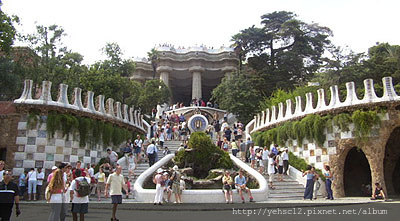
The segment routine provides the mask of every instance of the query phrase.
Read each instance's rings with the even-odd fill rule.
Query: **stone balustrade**
[[[309,114],[323,113],[329,111],[342,108],[351,107],[355,108],[361,105],[370,104],[374,104],[386,102],[400,101],[400,97],[396,93],[392,81],[392,77],[385,77],[382,79],[383,85],[383,97],[376,96],[373,80],[369,79],[364,80],[364,96],[361,100],[357,96],[354,82],[350,82],[346,83],[346,88],[347,92],[345,101],[341,103],[339,96],[339,91],[337,85],[330,87],[330,101],[328,105],[325,99],[325,93],[324,89],[319,89],[317,92],[318,99],[314,108],[312,93],[307,93],[305,99],[306,97],[305,107],[302,106],[302,97],[298,96],[295,99],[295,107],[293,112],[292,100],[286,100],[286,105],[279,103],[278,107],[274,106],[256,115],[253,120],[248,123],[246,127],[246,136],[249,137],[251,133],[267,129],[286,121],[302,118]]]
[[[70,103],[68,99],[68,85],[60,83],[57,102],[52,100],[51,91],[52,82],[48,81],[42,81],[41,93],[39,99],[33,99],[32,94],[33,80],[25,80],[24,85],[24,89],[20,98],[13,101],[17,105],[32,105],[53,107],[58,108],[62,108],[87,115],[91,115],[99,117],[112,122],[118,122],[128,127],[133,127],[144,133],[149,133],[150,128],[148,123],[143,121],[143,115],[137,110],[125,104],[121,104],[120,102],[115,102],[111,97],[106,100],[106,107],[104,103],[105,99],[104,95],[99,95],[95,100],[93,91],[87,91],[85,99],[85,105],[82,104],[82,89],[78,88],[74,88],[74,92],[72,97],[73,101]],[[93,101],[96,100],[96,103]]]

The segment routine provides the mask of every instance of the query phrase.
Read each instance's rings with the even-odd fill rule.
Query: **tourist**
[[[287,172],[288,172],[289,164],[289,159],[288,148],[285,148],[283,154],[282,152],[283,165],[283,169],[284,169],[283,173],[284,175],[288,175]]]
[[[124,177],[125,184],[127,188],[126,187],[127,191],[127,192],[123,189],[122,188],[122,193],[126,195],[126,199],[128,199],[131,192],[131,186],[130,182],[127,177]]]
[[[315,167],[312,167],[312,171],[314,174],[314,184],[313,195],[313,199],[315,200],[317,199],[319,190],[321,185],[320,178],[318,174],[317,172],[316,174]]]
[[[71,210],[73,218],[73,221],[77,221],[77,214],[79,213],[80,217],[80,221],[84,221],[84,215],[89,212],[88,211],[89,196],[91,191],[90,190],[90,186],[91,178],[89,174],[87,173],[85,178],[82,174],[82,171],[77,169],[78,170],[75,170],[74,174],[76,178],[72,181],[69,191],[70,191],[70,198],[72,202],[72,208]]]
[[[26,191],[26,177],[28,172],[25,169],[24,172],[20,174],[19,179],[18,185],[19,189],[19,198],[20,200],[24,199],[24,195]]]
[[[277,156],[279,151],[278,151],[277,147],[279,146],[276,144],[274,145],[273,146],[271,150],[272,154],[273,152],[275,156]]]
[[[64,203],[65,199],[64,198],[65,184],[62,170],[57,168],[54,172],[47,189],[46,198],[47,202],[51,203],[50,207],[51,207],[49,218],[48,220],[51,221],[65,220],[66,213],[65,212],[65,208],[67,204]]]
[[[106,179],[108,178],[110,174],[111,166],[107,161],[109,160],[107,159],[106,158],[106,162],[101,165],[100,168],[102,168],[105,175],[105,179]]]
[[[375,189],[372,195],[371,200],[375,200],[384,199],[386,200],[386,195],[381,185],[379,184],[381,183],[375,183]]]
[[[128,157],[128,172],[129,180],[131,180],[132,176],[133,174],[134,176],[134,171],[136,167],[135,161],[135,157],[134,157],[133,153],[130,153]]]
[[[98,201],[102,200],[101,199],[101,195],[103,191],[104,193],[105,185],[105,179],[106,177],[102,167],[100,167],[99,170],[99,172],[97,176],[97,188],[96,186],[97,191]]]
[[[312,200],[313,196],[314,180],[314,176],[315,176],[313,172],[312,173],[312,168],[309,164],[306,171],[302,171],[303,173],[302,175],[303,177],[306,176],[307,180],[306,186],[304,194],[304,200],[307,199],[308,199]]]
[[[254,146],[254,144],[249,137],[248,139],[247,137],[246,148],[246,157],[245,162],[248,163],[250,158],[250,147]]]
[[[18,185],[13,182],[12,181],[12,171],[10,170],[4,170],[3,168],[2,173],[2,181],[0,181],[0,203],[1,207],[0,212],[0,219],[6,221],[10,220],[14,203],[15,203],[16,209],[16,216],[18,217],[21,213],[19,207],[19,192]]]
[[[236,157],[236,156],[239,151],[238,145],[237,144],[234,138],[231,143],[232,154]]]
[[[224,136],[226,137],[228,141],[232,141],[231,140],[232,131],[231,131],[229,126],[227,126],[224,132]]]
[[[325,198],[331,200],[335,199],[333,197],[332,186],[333,176],[333,172],[331,172],[330,167],[329,165],[324,165],[325,172],[324,175],[326,179],[326,183],[325,183],[327,195],[327,198]]]
[[[95,195],[96,191],[96,180],[94,174],[94,172],[95,164],[87,164],[88,166],[87,170],[89,175],[91,179],[90,186],[91,184],[91,195]]]
[[[36,200],[36,196],[37,178],[37,171],[33,168],[32,167],[28,173],[27,177],[28,187],[28,200]]]
[[[175,203],[182,203],[181,197],[182,191],[180,188],[180,184],[181,174],[177,165],[176,164],[173,168],[173,172],[170,178],[171,181],[172,179],[172,190],[174,194],[175,198]]]
[[[77,161],[76,164],[76,168],[72,170],[72,179],[73,179],[77,178],[75,174],[76,169],[77,170],[80,170],[83,177],[84,176],[85,178],[87,171],[87,170],[83,168],[82,169],[82,165],[81,161]]]
[[[115,165],[118,159],[118,154],[110,148],[108,148],[107,151],[107,157],[109,160],[109,164],[110,162],[111,166],[115,167]]]
[[[163,170],[160,168],[159,168],[156,175],[153,179],[154,184],[156,184],[156,192],[154,200],[154,205],[162,205],[163,195],[162,180],[163,182],[163,174],[162,176]]]
[[[246,156],[246,144],[241,138],[239,147],[240,151],[240,156],[242,161],[245,162]]]
[[[186,189],[186,183],[184,179],[184,176],[181,176],[180,179],[180,190],[182,191]]]
[[[269,188],[273,190],[276,188],[273,185],[273,184],[275,173],[275,164],[274,155],[271,151],[269,154],[268,163],[268,168],[269,184]]]
[[[48,175],[47,179],[47,183],[50,183],[51,180],[54,175],[55,171],[59,168],[57,166],[53,166],[51,169],[51,173]]]
[[[255,149],[255,148],[252,144],[249,149],[250,155],[251,169],[252,167],[254,170],[256,162],[256,158],[255,154],[256,156]]]
[[[269,155],[269,151],[267,146],[264,146],[262,154],[262,163],[264,167],[264,171],[263,169],[262,174],[268,174],[268,165]]]
[[[141,162],[141,154],[143,141],[140,136],[141,135],[137,135],[137,137],[134,142],[134,153],[136,158],[136,162],[139,163]]]
[[[227,170],[226,170],[224,175],[222,179],[223,189],[225,197],[225,199],[227,204],[230,203],[232,204],[233,202],[232,186],[233,182],[232,178],[229,171]]]
[[[147,148],[146,153],[147,157],[148,155],[149,163],[150,168],[155,162],[155,160],[156,154],[158,150],[155,144],[155,142],[153,139],[151,143]]]
[[[42,191],[41,192],[43,185],[43,181],[45,177],[45,175],[43,171],[42,172],[42,168],[38,168],[37,175],[37,188],[36,186],[37,192],[37,200],[40,200],[40,196]]]
[[[282,153],[280,150],[276,156],[276,164],[278,168],[278,181],[283,181],[283,159],[281,155]]]
[[[108,196],[108,188],[110,192],[109,192],[111,196],[113,207],[112,212],[112,216],[111,220],[113,221],[117,221],[116,214],[118,204],[122,204],[122,193],[121,191],[123,187],[127,193],[126,184],[125,186],[123,175],[121,174],[122,168],[121,166],[117,166],[115,172],[108,177],[106,184],[105,191],[105,195]]]
[[[258,169],[260,170],[258,170],[260,174],[263,174],[265,169],[265,165],[267,164],[264,164],[263,159],[263,152],[264,152],[263,148],[259,147],[257,150],[257,152],[256,156],[258,163],[259,167]]]
[[[221,145],[223,151],[228,152],[230,147],[230,143],[226,137],[225,136],[224,140]]]
[[[245,203],[244,196],[243,197],[243,192],[247,192],[248,196],[249,196],[249,200],[250,202],[254,202],[254,200],[250,190],[246,185],[247,181],[246,182],[246,178],[243,174],[243,171],[241,170],[239,170],[239,176],[238,174],[235,178],[235,185],[237,190],[238,190],[240,197],[242,201],[242,203]]]
[[[168,172],[164,172],[164,178],[163,178],[165,181],[164,188],[164,192],[168,193],[167,194],[167,199],[165,200],[167,203],[170,202],[170,198],[172,193],[172,182],[169,178],[169,176]]]
[[[61,213],[60,218],[61,221],[64,221],[67,213],[68,211],[68,205],[70,202],[70,194],[68,190],[73,179],[73,175],[71,174],[72,168],[72,166],[67,163],[62,163],[58,166],[58,170],[59,168],[63,174],[64,188],[64,192],[63,197],[64,195],[64,199],[62,202],[62,209]],[[69,177],[68,175],[69,172]]]
[[[0,160],[0,182],[3,181],[3,176],[4,172],[5,162],[2,160]]]
[[[168,147],[165,147],[163,153],[164,157],[165,156],[169,154],[171,154],[171,152]]]

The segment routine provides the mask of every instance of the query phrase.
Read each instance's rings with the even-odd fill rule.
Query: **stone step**
[[[275,198],[290,197],[303,197],[304,195],[304,191],[302,192],[286,193],[281,193],[277,192],[279,193],[272,192],[269,194],[269,198]]]
[[[299,184],[289,185],[276,185],[274,182],[273,184],[276,190],[294,189],[304,189],[304,187],[303,186]]]
[[[300,189],[296,188],[297,189],[277,189],[271,190],[270,188],[270,193],[273,194],[280,193],[278,194],[283,193],[304,193],[304,188]]]

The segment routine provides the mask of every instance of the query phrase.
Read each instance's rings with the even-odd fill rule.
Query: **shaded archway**
[[[371,183],[371,173],[370,166],[366,157],[362,150],[357,148],[358,147],[353,147],[348,153],[344,165],[344,190],[345,196],[365,196],[368,192],[364,191],[363,186]]]
[[[384,167],[385,181],[387,189],[388,195],[395,195],[393,194],[400,195],[400,127],[396,127],[392,132],[386,144],[385,150]]]

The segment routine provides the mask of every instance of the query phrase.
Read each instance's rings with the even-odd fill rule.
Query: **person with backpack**
[[[89,195],[91,192],[91,188],[90,184],[91,180],[90,176],[87,172],[85,177],[82,176],[82,171],[78,169],[76,171],[75,169],[75,174],[76,178],[72,181],[70,188],[70,195],[72,203],[72,207],[71,211],[73,216],[73,221],[77,221],[77,215],[79,212],[80,216],[80,221],[84,221],[84,214],[88,213],[88,209]]]

